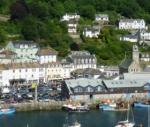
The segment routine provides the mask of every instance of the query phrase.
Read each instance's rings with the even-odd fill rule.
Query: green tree
[[[94,7],[95,6],[89,5],[84,5],[86,6],[81,6],[79,9],[80,14],[84,17],[91,19],[94,19],[96,11]]]
[[[25,1],[23,0],[17,0],[16,2],[12,4],[11,9],[10,7],[11,20],[19,19],[23,19],[24,18],[29,14],[29,10],[27,5]]]
[[[22,27],[22,31],[21,29],[22,34],[26,40],[35,40],[39,39],[38,28],[37,19],[34,18],[30,16],[31,17],[27,17],[24,21]]]

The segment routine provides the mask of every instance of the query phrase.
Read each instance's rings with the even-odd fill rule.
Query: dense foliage
[[[11,19],[7,22],[0,22],[0,42],[3,46],[8,39],[18,39],[34,40],[42,46],[46,46],[50,45],[58,51],[60,56],[66,56],[70,49],[75,50],[79,50],[84,49],[88,50],[92,53],[96,53],[99,63],[108,64],[114,64],[119,62],[124,56],[125,50],[131,50],[131,44],[122,42],[119,41],[117,35],[123,33],[112,28],[107,27],[103,29],[99,38],[100,39],[90,39],[82,37],[84,43],[76,44],[68,34],[66,24],[60,22],[60,18],[67,12],[76,12],[82,16],[79,22],[82,30],[82,24],[90,24],[94,18],[95,13],[102,12],[108,13],[110,17],[110,24],[115,25],[118,19],[122,17],[122,16],[130,18],[144,18],[148,24],[150,21],[150,0],[0,0],[0,14],[10,15]]]

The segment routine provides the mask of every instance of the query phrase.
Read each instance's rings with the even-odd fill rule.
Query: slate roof
[[[0,54],[11,55],[16,55],[16,53],[10,50],[5,50],[1,52],[0,53]]]
[[[127,58],[123,60],[119,66],[121,68],[128,69],[128,68],[131,64],[132,63],[132,59],[128,58]]]
[[[73,72],[73,73],[78,74],[87,74],[96,75],[100,75],[101,73],[102,72],[97,69],[87,68],[85,69],[78,69],[74,71]]]
[[[40,56],[54,55],[57,55],[57,51],[56,51],[50,47],[46,47],[48,48],[42,48],[38,50],[37,55]]]
[[[103,80],[103,82],[107,88],[121,88],[136,87],[141,87],[147,82],[144,80]]]
[[[36,43],[32,41],[22,40],[18,40],[16,41],[11,41],[15,48],[20,48],[20,45],[28,45],[29,47],[35,45],[33,46],[38,47]]]

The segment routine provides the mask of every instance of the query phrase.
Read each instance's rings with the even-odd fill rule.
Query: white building
[[[119,22],[119,29],[132,30],[143,29],[147,29],[146,24],[144,20],[145,19],[121,19]]]
[[[141,30],[140,32],[139,30],[140,41],[139,39],[139,44],[141,44],[145,43],[149,45],[150,45],[150,32],[144,31],[146,30]]]
[[[53,49],[49,47],[45,48],[43,48],[39,49],[36,55],[38,56],[38,60],[40,63],[40,64],[52,62],[56,62],[57,60],[57,52]]]
[[[68,29],[68,33],[77,33],[77,28],[78,22],[74,20],[69,20],[67,23]]]
[[[120,37],[120,40],[123,41],[134,42],[134,43],[138,42],[139,38],[138,40],[139,36],[136,34],[129,34],[131,35],[127,35]]]
[[[16,53],[17,55],[17,60],[16,58],[15,62],[31,62],[35,61],[33,62],[37,61],[37,57],[36,54],[39,48],[37,44],[32,41],[24,41],[20,40],[22,41],[11,41],[7,44],[6,49],[8,49]]]
[[[87,51],[72,51],[71,54],[68,55],[67,59],[68,63],[72,63],[74,65],[74,69],[78,69],[91,68],[96,68],[97,66],[97,61],[96,56],[91,54]]]
[[[61,21],[68,21],[73,19],[74,20],[78,21],[80,19],[80,15],[79,15],[76,13],[71,13],[67,14],[67,13],[62,17]]]
[[[108,22],[109,22],[109,16],[106,14],[96,14],[95,17],[95,21]]]
[[[39,70],[39,64],[35,63],[28,63],[24,64],[18,63],[13,64],[1,65],[0,71],[1,85],[6,86],[10,86],[8,85],[13,84],[17,83],[17,84],[21,82],[32,82],[34,81],[39,82],[39,78],[40,80],[39,75],[40,77],[39,73],[40,75]],[[44,78],[44,75],[41,76]]]
[[[88,26],[89,27],[85,27],[83,31],[83,36],[91,38],[98,38],[98,37],[100,34],[100,28],[96,28]]]
[[[4,50],[0,52],[0,64],[6,64],[14,62],[17,57],[17,54],[15,52],[8,50]]]

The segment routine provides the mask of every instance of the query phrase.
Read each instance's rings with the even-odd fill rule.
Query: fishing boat
[[[150,106],[150,104],[143,103],[139,102],[134,102],[134,105],[132,105],[136,108],[149,108]]]
[[[128,103],[128,107],[127,116],[126,120],[122,121],[119,121],[116,125],[115,127],[134,127],[135,125],[134,119],[133,117],[133,122],[131,121],[129,121],[130,107]]]
[[[127,111],[127,108],[124,108],[119,106],[115,103],[102,103],[104,104],[99,104],[99,109],[103,111]]]
[[[66,105],[67,104],[63,105],[63,107],[62,108],[67,111],[70,112],[88,112],[89,111],[89,107],[86,105],[79,105],[81,104],[77,105],[68,104]]]
[[[15,113],[15,108],[1,108],[0,111],[0,115],[7,115]]]

